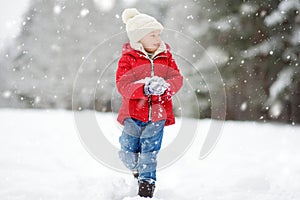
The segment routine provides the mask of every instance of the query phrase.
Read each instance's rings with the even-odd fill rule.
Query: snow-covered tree
[[[265,25],[269,28],[272,35],[271,39],[273,39],[276,46],[275,55],[281,67],[281,71],[274,77],[274,81],[270,87],[270,94],[267,102],[266,103],[269,109],[269,116],[273,118],[281,118],[286,121],[290,121],[292,123],[299,123],[300,121],[300,73],[299,67],[300,51],[299,47],[300,43],[300,2],[297,0],[287,0],[283,1],[280,1],[277,8],[272,11],[264,20]],[[271,55],[274,55],[273,50]]]
[[[226,81],[227,103],[228,119],[240,119],[244,120],[249,119],[253,120],[278,119],[288,121],[293,118],[290,112],[300,112],[291,107],[291,102],[285,98],[290,95],[285,91],[286,87],[282,87],[281,93],[284,97],[281,101],[281,106],[271,109],[275,99],[278,99],[279,93],[274,98],[270,88],[280,78],[280,74],[285,74],[285,82],[290,82],[288,81],[298,73],[287,73],[293,75],[289,77],[283,72],[288,68],[298,65],[299,54],[296,47],[300,43],[296,40],[299,30],[298,26],[299,9],[297,0],[275,1],[244,1],[238,2],[231,0],[225,1],[210,1],[209,12],[210,29],[205,37],[208,45],[216,45],[225,51],[229,56],[228,62],[220,68],[223,76]],[[299,81],[294,78],[293,85],[299,84]],[[298,103],[294,102],[294,105],[300,104],[298,99]],[[296,86],[291,91],[295,92]],[[272,114],[276,109],[276,115]]]
[[[29,107],[38,107],[71,108],[73,84],[79,68],[90,51],[106,38],[119,31],[120,21],[115,17],[117,11],[113,12],[103,11],[101,7],[95,1],[89,0],[63,0],[59,1],[37,0],[33,0],[29,10],[24,17],[23,28],[21,34],[17,39],[14,46],[10,48],[8,54],[9,60],[6,66],[6,75],[10,77],[6,81],[9,90],[13,95],[10,97],[20,100],[20,103],[14,106]],[[105,54],[110,52],[103,48],[100,56],[92,62],[84,69],[88,71],[86,79],[85,84],[94,86],[97,82],[92,82],[102,66],[102,64],[108,62],[105,58]],[[82,95],[80,99],[76,99],[76,104],[82,104],[82,107],[89,107],[93,103],[89,97],[91,91],[85,89],[85,85],[81,85]],[[114,26],[109,25],[113,22]]]

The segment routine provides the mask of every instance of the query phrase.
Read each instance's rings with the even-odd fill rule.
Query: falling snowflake
[[[241,111],[245,111],[247,108],[247,102],[243,102],[240,107],[240,109]]]
[[[61,13],[62,9],[60,5],[55,5],[53,9],[54,14],[59,15]]]
[[[83,17],[87,16],[89,14],[89,10],[85,8],[80,11],[80,16]]]

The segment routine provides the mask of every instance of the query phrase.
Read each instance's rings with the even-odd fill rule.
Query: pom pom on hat
[[[136,9],[134,8],[128,8],[130,9],[125,9],[122,14],[122,21],[126,24],[129,19],[131,19],[137,15],[141,13]]]
[[[127,35],[131,43],[135,43],[137,42],[149,33],[156,30],[163,30],[163,26],[153,17],[146,14],[143,14],[139,12],[136,8],[128,8],[123,11],[122,15],[122,19],[126,26]]]

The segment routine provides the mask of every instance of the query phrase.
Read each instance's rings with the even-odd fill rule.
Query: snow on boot
[[[152,198],[153,196],[154,191],[155,189],[155,185],[154,183],[150,183],[146,181],[139,181],[139,188],[138,195],[142,197],[148,197]]]
[[[134,177],[134,178],[138,179],[139,175],[139,172],[136,170],[132,172],[132,173]]]

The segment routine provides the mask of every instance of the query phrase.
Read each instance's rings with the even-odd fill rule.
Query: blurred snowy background
[[[85,80],[78,85],[80,93],[74,101],[74,108],[79,110],[92,109],[104,112],[117,111],[119,97],[111,94],[115,87],[114,82],[114,75],[117,65],[117,59],[120,55],[122,42],[126,42],[125,28],[120,16],[124,8],[135,7],[141,11],[154,16],[168,29],[177,31],[193,39],[206,50],[195,55],[194,49],[181,49],[193,56],[192,63],[183,62],[181,58],[175,56],[182,72],[192,87],[186,87],[177,95],[190,106],[190,110],[185,112],[185,116],[192,117],[199,116],[199,111],[194,109],[195,105],[189,96],[197,96],[200,104],[200,118],[209,118],[211,114],[211,106],[210,93],[218,92],[218,88],[208,90],[207,82],[195,75],[193,66],[202,71],[200,76],[209,76],[212,68],[205,58],[204,53],[210,56],[217,66],[223,79],[227,98],[227,119],[234,120],[245,120],[266,121],[273,120],[295,124],[300,122],[300,69],[299,65],[300,47],[300,0],[245,0],[241,1],[227,0],[219,1],[211,0],[207,1],[193,0],[153,0],[149,1],[127,0],[22,0],[7,1],[1,0],[0,64],[0,107],[11,108],[23,108],[72,109],[72,93],[75,78],[81,65],[91,50],[97,47],[102,42],[109,40],[114,34],[120,34],[119,40],[112,39],[107,46],[98,48],[97,52],[85,62],[88,70]],[[180,49],[184,40],[169,41],[167,35],[163,36],[166,42],[171,43],[174,49]],[[116,59],[112,61],[108,56],[113,54]],[[175,111],[180,109],[180,105],[175,105]],[[225,102],[218,102],[222,107]],[[211,80],[212,85],[216,80]]]

